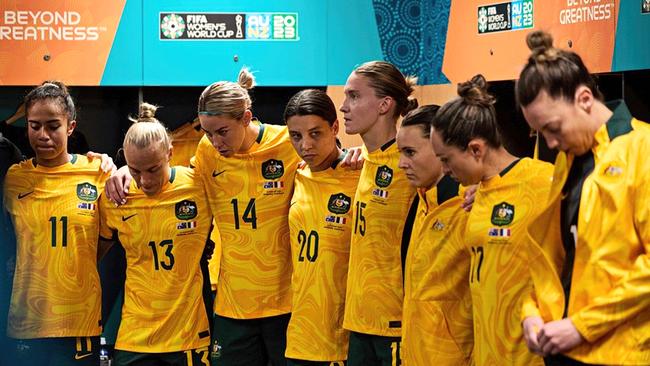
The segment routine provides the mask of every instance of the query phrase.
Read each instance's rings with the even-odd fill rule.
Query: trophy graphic
[[[242,15],[239,14],[235,17],[237,30],[236,37],[237,38],[243,38],[242,29],[242,22],[243,18]]]

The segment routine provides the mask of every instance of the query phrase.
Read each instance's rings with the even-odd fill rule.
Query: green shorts
[[[286,361],[284,355],[286,348],[286,333],[290,314],[254,319],[234,319],[224,317],[214,314],[214,330],[211,351],[212,366],[267,366],[270,362],[271,366],[286,366]]]
[[[10,348],[8,354],[11,361],[10,365],[28,365],[51,366],[97,366],[99,363],[99,354],[100,336],[92,337],[73,337],[51,338],[23,339],[9,339]]]
[[[401,341],[401,337],[387,337],[354,332],[350,332],[350,336],[347,366],[397,366],[401,365],[401,358],[400,353]]]
[[[156,366],[160,365],[175,366],[210,366],[209,353],[208,346],[205,347],[183,351],[164,353],[142,353],[119,350],[115,350],[114,366]]]

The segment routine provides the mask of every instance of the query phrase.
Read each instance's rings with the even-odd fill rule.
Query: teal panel
[[[101,86],[132,85],[142,85],[143,79],[143,67],[142,60],[143,56],[142,41],[142,0],[127,0],[120,21],[101,81]]]
[[[216,80],[234,80],[240,68],[245,65],[254,70],[259,86],[300,86],[343,85],[353,67],[370,60],[384,59],[372,0],[322,0],[306,1],[302,0],[270,1],[261,0],[227,1],[198,0],[189,2],[182,0],[163,0],[159,1],[127,0],[100,85],[167,86],[204,86]],[[298,13],[298,41],[184,40],[160,40],[160,13]]]
[[[287,0],[283,1],[219,1],[205,0],[188,2],[181,0],[168,0],[164,1],[145,1],[143,10],[144,64],[144,85],[183,85],[190,86],[205,85],[218,80],[235,80],[240,68],[246,65],[254,72],[258,85],[267,86],[326,85],[326,52],[327,28],[326,3],[322,1]],[[186,40],[160,40],[160,13],[184,13],[212,12],[217,13],[298,13],[298,41]]]
[[[650,31],[650,13],[642,14],[641,7],[642,0],[626,0],[620,2],[620,5],[612,67],[612,71],[626,71],[650,68],[650,43],[649,39]]]
[[[344,85],[351,71],[360,64],[367,61],[384,59],[381,46],[372,0],[328,0],[327,13],[327,85]]]

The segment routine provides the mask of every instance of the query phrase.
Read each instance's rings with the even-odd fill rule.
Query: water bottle
[[[104,337],[100,337],[100,346],[99,355],[100,363],[99,361],[100,366],[111,366],[112,364],[112,360],[110,359],[108,349],[106,345],[106,340]]]

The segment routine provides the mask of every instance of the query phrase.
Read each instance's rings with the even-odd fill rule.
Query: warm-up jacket
[[[577,241],[567,315],[586,341],[565,354],[570,357],[586,363],[603,364],[650,365],[650,125],[632,118],[624,102],[616,102],[608,106],[615,112],[611,119],[597,131],[593,148],[594,170],[585,180],[582,189],[577,225]],[[534,296],[524,304],[522,317],[539,315],[545,322],[562,319],[565,301],[560,276],[564,259],[564,251],[560,229],[560,212],[563,188],[575,157],[561,152],[556,159],[554,179],[549,198],[550,204],[529,229],[532,245],[530,251],[530,268],[535,288]]]

